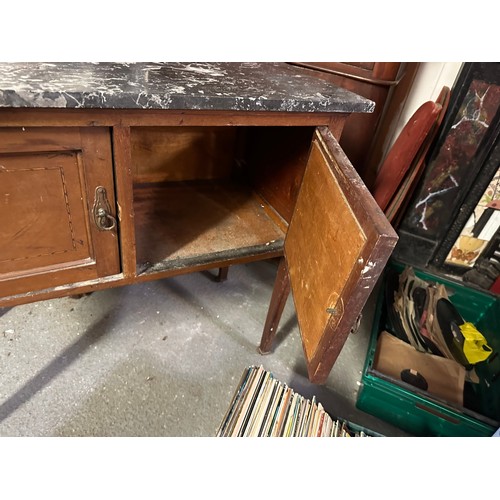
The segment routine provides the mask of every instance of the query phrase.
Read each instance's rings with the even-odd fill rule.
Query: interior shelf
[[[138,274],[159,272],[191,266],[223,261],[248,261],[257,256],[282,252],[286,227],[285,222],[254,192],[249,187],[230,181],[197,181],[139,184],[134,187],[134,202],[136,237],[137,269]]]

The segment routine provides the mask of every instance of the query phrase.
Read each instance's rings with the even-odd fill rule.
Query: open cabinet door
[[[398,239],[397,235],[333,136],[327,127],[320,127],[315,132],[305,173],[285,241],[284,253],[310,380],[315,383],[324,383],[346,340],[389,258]]]

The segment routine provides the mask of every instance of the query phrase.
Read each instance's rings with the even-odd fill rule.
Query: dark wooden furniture
[[[72,64],[48,65],[40,64],[0,64],[0,306],[8,306],[209,269],[220,269],[219,279],[225,279],[229,265],[276,257],[282,258],[260,349],[269,351],[288,292],[292,289],[312,382],[324,382],[398,238],[337,143],[347,116],[353,112],[370,112],[373,103],[284,64]]]
[[[396,88],[406,95],[408,89],[401,89],[401,85],[407,86],[406,80],[412,80],[419,63],[385,62],[295,62],[295,64],[308,69],[316,76],[356,93],[376,103],[374,111],[369,114],[352,114],[348,117],[339,143],[362,178],[367,187],[371,190],[379,165],[382,160],[378,142],[380,129],[384,122],[387,108],[392,101],[394,92]]]

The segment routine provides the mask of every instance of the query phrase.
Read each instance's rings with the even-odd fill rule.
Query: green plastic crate
[[[480,383],[469,386],[474,388],[477,405],[474,409],[456,406],[405,383],[391,378],[373,369],[373,364],[379,332],[386,328],[384,309],[384,290],[382,285],[378,298],[368,350],[357,400],[357,407],[362,410],[394,425],[415,436],[473,436],[477,437],[490,436],[500,427],[500,302],[498,296],[471,288],[460,283],[414,268],[415,274],[426,281],[445,284],[450,299],[465,320],[474,323],[477,328],[486,338],[493,351],[490,362],[486,361],[476,364],[476,371],[480,379]],[[405,268],[400,264],[391,260],[389,266],[399,272]],[[499,354],[493,358],[495,351]]]

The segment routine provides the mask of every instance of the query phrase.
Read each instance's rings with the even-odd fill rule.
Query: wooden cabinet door
[[[304,176],[284,245],[285,258],[310,378],[312,382],[323,383],[328,375],[391,253],[397,241],[397,235],[352,166],[328,128],[323,127],[316,130]]]
[[[120,272],[116,223],[111,146],[109,130],[105,128],[2,128],[0,132],[0,306],[2,297],[12,296],[72,283],[94,279]],[[105,230],[100,230],[94,222],[94,197],[102,199],[105,191],[109,204],[109,217],[103,219]]]

